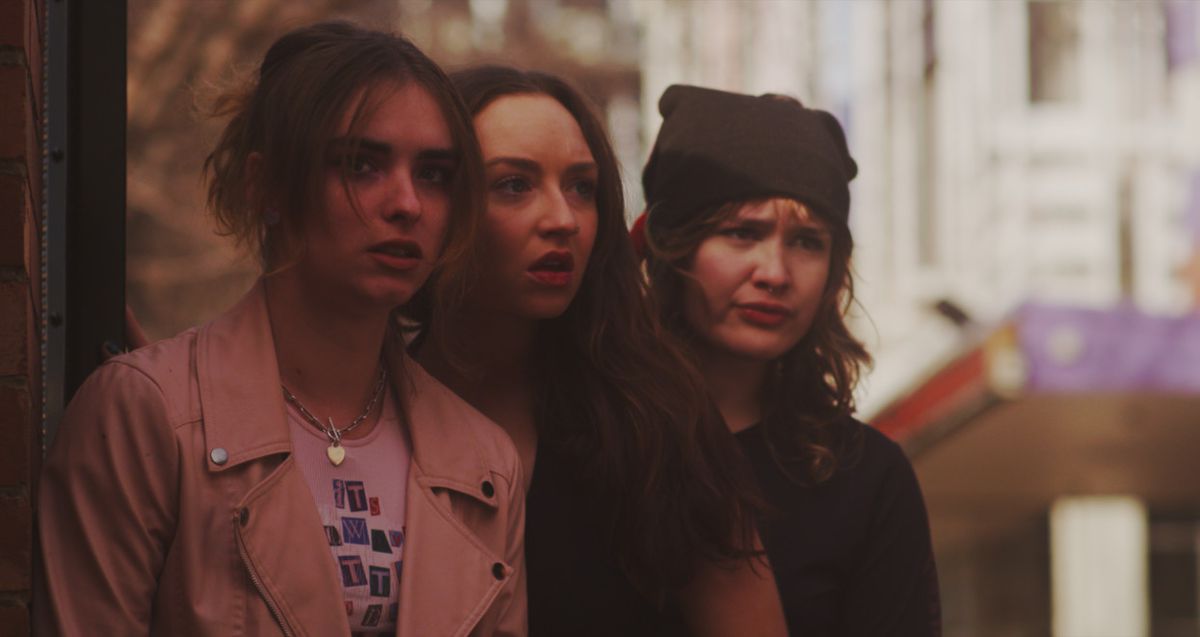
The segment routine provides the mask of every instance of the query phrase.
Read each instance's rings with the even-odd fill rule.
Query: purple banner
[[[1152,316],[1129,307],[1106,310],[1093,310],[1035,305],[1025,305],[1015,315],[1021,349],[1028,367],[1027,389],[1032,392],[1089,391],[1133,391],[1200,392],[1200,315],[1195,314],[1179,317]]]
[[[1197,20],[1200,15],[1200,4],[1193,0],[1166,0],[1163,5],[1165,16],[1166,37],[1168,69],[1173,70],[1183,67],[1195,61],[1200,53],[1200,48],[1197,43]]]

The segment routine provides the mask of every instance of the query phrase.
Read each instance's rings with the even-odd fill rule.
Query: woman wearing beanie
[[[774,570],[791,634],[815,637],[935,636],[940,634],[938,591],[925,507],[913,470],[898,445],[853,417],[853,388],[869,355],[847,327],[844,313],[853,300],[848,182],[857,174],[842,129],[833,116],[778,95],[751,96],[688,86],[671,86],[661,98],[662,127],[643,176],[648,211],[633,228],[634,243],[644,255],[652,290],[666,327],[686,341],[727,423],[752,465],[768,506],[759,528]]]
[[[750,479],[742,469],[734,441],[704,393],[703,379],[656,320],[627,237],[618,165],[599,119],[576,90],[555,76],[500,67],[478,67],[451,75],[472,115],[483,152],[487,209],[477,250],[482,269],[463,310],[432,326],[413,347],[419,360],[432,374],[510,432],[530,479],[526,531],[531,635],[558,636],[781,635],[787,631],[773,580],[755,548]]]

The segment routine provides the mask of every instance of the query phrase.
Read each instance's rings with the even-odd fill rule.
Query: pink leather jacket
[[[294,461],[261,282],[237,305],[210,324],[108,362],[89,378],[69,405],[40,483],[39,519],[44,568],[44,594],[34,602],[38,635],[349,635],[340,579],[310,492]],[[407,490],[405,565],[399,591],[398,636],[524,635],[527,631],[523,546],[524,493],[518,455],[506,434],[407,358],[398,337],[388,350],[395,391],[409,409],[413,455]]]

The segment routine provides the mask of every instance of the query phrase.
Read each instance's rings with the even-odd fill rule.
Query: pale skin
[[[487,171],[488,211],[484,225],[486,269],[491,275],[481,288],[489,291],[472,300],[472,307],[451,323],[449,340],[463,344],[462,351],[472,353],[467,373],[452,366],[433,338],[417,357],[426,369],[507,431],[515,442],[528,476],[532,476],[536,458],[537,437],[532,404],[536,381],[528,365],[538,322],[562,315],[577,291],[596,235],[597,215],[594,193],[597,181],[596,165],[579,127],[568,111],[552,98],[542,95],[515,95],[498,98],[474,117]],[[680,604],[693,634],[702,636],[787,635],[782,609],[769,568],[742,560],[729,564],[702,564],[698,575],[683,593]],[[548,251],[570,252],[574,275],[566,285],[547,285],[529,272]]]
[[[707,382],[731,431],[738,432],[758,422],[762,416],[762,394],[770,365],[799,342],[808,331],[819,306],[828,276],[831,241],[828,226],[802,204],[784,198],[746,203],[698,246],[685,280],[684,317],[698,336],[695,350]]]
[[[471,353],[470,370],[457,370],[434,344],[419,351],[418,360],[436,377],[510,433],[523,462],[527,483],[534,470],[537,438],[533,418],[534,379],[529,367],[534,334],[540,320],[554,318],[565,312],[581,282],[596,234],[597,214],[594,193],[598,169],[577,123],[561,105],[547,96],[521,95],[499,98],[476,115],[475,124],[484,156],[488,206],[480,248],[486,259],[480,290],[469,302],[469,310],[455,317],[450,326],[451,340],[462,344],[462,351]],[[534,275],[540,258],[552,252],[570,253],[571,275],[565,285],[548,284]]]
[[[429,276],[445,235],[449,204],[448,179],[452,165],[452,141],[449,129],[434,98],[415,82],[387,87],[358,132],[359,150],[351,157],[348,143],[349,110],[343,119],[338,138],[331,141],[324,181],[322,209],[300,238],[302,245],[320,247],[303,251],[294,263],[266,276],[266,296],[281,380],[316,416],[343,428],[360,414],[373,389],[391,310],[409,300]],[[347,440],[367,436],[376,424],[381,404],[363,425],[346,435]],[[342,186],[341,159],[350,159],[349,191],[358,203],[356,211]]]

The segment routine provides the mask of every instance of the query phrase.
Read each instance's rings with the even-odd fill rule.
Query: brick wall
[[[42,196],[42,41],[45,23],[45,0],[1,0],[0,5],[0,635],[28,635],[33,546],[32,482],[40,465],[40,351],[38,334],[40,317],[40,227]]]

